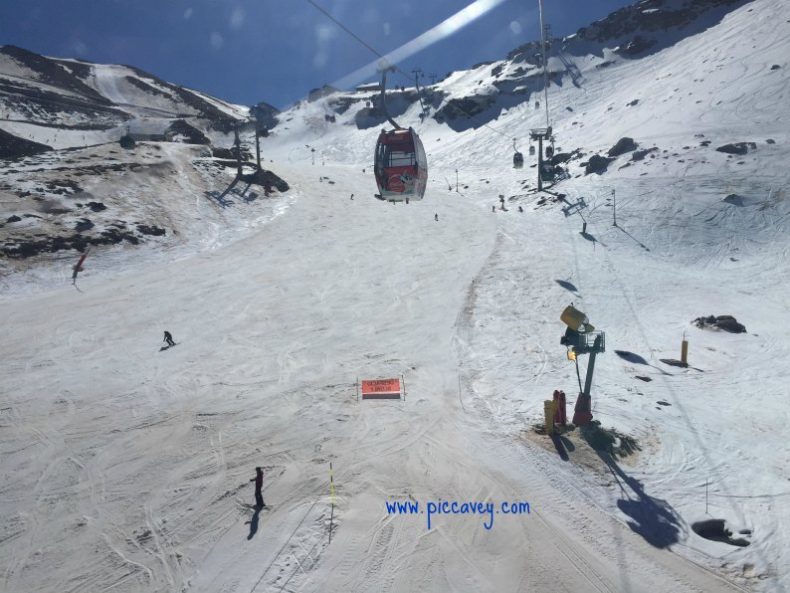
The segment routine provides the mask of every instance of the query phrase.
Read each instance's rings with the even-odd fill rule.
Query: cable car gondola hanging
[[[513,167],[518,169],[523,168],[524,158],[522,153],[516,149],[516,140],[514,137],[513,142],[514,153],[513,158]]]
[[[427,160],[421,140],[413,128],[404,129],[395,122],[388,113],[386,105],[386,71],[394,68],[382,68],[381,102],[388,121],[396,129],[380,131],[374,155],[374,172],[379,193],[374,196],[381,200],[394,202],[399,201],[422,200],[427,182]]]

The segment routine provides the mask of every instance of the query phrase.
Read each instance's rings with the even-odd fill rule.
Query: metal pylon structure
[[[544,24],[543,11],[543,0],[539,0],[539,9],[541,32],[541,58],[543,71],[544,85],[544,101],[546,121],[546,128],[534,128],[530,130],[530,139],[538,141],[538,183],[537,187],[538,191],[543,191],[543,180],[553,180],[553,167],[546,167],[544,164],[544,155],[543,140],[547,141],[552,140],[552,129],[549,116],[548,92],[549,80],[547,68],[547,59],[548,47],[546,37],[548,26]]]

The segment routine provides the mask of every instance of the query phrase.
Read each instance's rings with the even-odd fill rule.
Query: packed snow
[[[262,145],[266,165],[291,184],[290,192],[222,208],[204,193],[232,178],[199,174],[200,150],[172,144],[163,156],[174,172],[167,182],[174,235],[142,245],[94,249],[74,287],[70,283],[73,256],[4,268],[0,306],[6,338],[0,345],[1,547],[3,591],[182,591],[207,592],[431,591],[772,592],[790,589],[790,452],[786,443],[787,329],[790,213],[788,71],[790,7],[778,0],[745,2],[712,27],[650,56],[597,68],[602,59],[574,57],[583,78],[549,88],[558,153],[581,149],[585,156],[568,162],[569,179],[536,193],[534,159],[526,151],[528,130],[546,123],[535,96],[459,133],[420,115],[418,103],[396,118],[418,130],[428,153],[430,178],[425,200],[396,205],[375,200],[371,159],[379,127],[357,130],[354,117],[370,93],[346,93],[358,103],[331,122],[333,96],[299,104],[279,116],[280,123]],[[592,393],[593,416],[635,450],[625,458],[594,449],[575,430],[554,441],[534,430],[554,389],[566,391],[571,413],[578,389],[575,365],[566,358],[560,313],[572,301],[606,336],[606,352],[597,357]],[[496,514],[490,530],[478,515],[416,516],[388,514],[386,501],[530,503],[529,515]],[[152,206],[152,190],[135,190],[134,180],[104,178],[96,186],[132,214]],[[357,380],[402,376],[406,393],[403,401],[359,401]],[[582,163],[624,137],[632,137],[645,157],[616,156],[603,175],[585,175]],[[491,85],[494,64],[446,79],[436,87],[459,98]],[[732,314],[748,331],[736,334],[699,329],[694,318]],[[719,519],[745,546],[702,538],[691,525]],[[264,511],[251,509],[255,466],[264,467]],[[660,361],[679,358],[682,338],[690,343],[687,369]],[[525,169],[512,169],[513,136],[526,156]],[[714,150],[738,142],[753,142],[742,156]],[[170,330],[177,346],[163,348],[162,331]],[[109,73],[99,88],[114,94]]]

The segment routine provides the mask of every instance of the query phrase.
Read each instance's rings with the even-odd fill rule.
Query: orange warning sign
[[[400,380],[396,378],[393,379],[362,380],[362,393],[393,392],[400,392]]]
[[[401,391],[401,384],[399,379],[395,378],[393,379],[387,379],[365,380],[361,380],[362,396],[363,399],[370,399],[374,398],[387,399],[399,399]]]

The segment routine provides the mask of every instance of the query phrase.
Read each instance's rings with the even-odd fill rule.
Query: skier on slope
[[[76,280],[79,273],[84,270],[83,263],[89,252],[89,249],[85,249],[87,250],[81,255],[77,264],[73,266],[72,284],[76,286]]]
[[[169,347],[176,345],[174,341],[173,340],[172,336],[169,331],[165,330],[164,333],[164,340],[167,344],[168,348]]]
[[[263,479],[263,471],[261,467],[256,467],[256,477],[250,480],[251,482],[255,482],[255,493],[256,507],[261,510],[265,505],[261,492]]]

